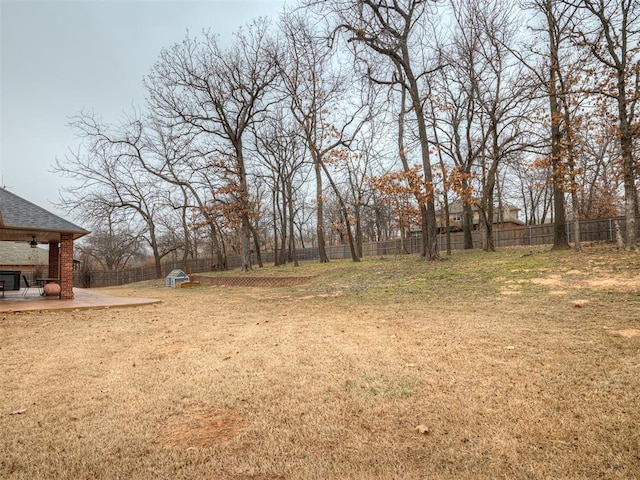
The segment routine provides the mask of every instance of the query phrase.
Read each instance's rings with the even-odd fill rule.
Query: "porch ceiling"
[[[0,241],[16,241],[30,243],[35,237],[35,241],[42,244],[47,244],[50,242],[60,243],[61,235],[63,233],[69,233],[73,234],[74,241],[85,235],[89,232],[81,232],[75,231],[67,232],[63,231],[41,230],[33,228],[26,229],[3,226],[0,229]]]

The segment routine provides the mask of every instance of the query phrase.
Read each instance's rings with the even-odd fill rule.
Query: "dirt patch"
[[[584,275],[585,273],[579,270],[570,270],[565,273],[568,275]]]
[[[611,276],[606,278],[597,278],[586,281],[586,283],[590,288],[620,291],[627,292],[635,291],[640,289],[640,279],[636,278],[626,278],[619,276]]]
[[[503,295],[521,295],[522,291],[518,288],[520,287],[506,287],[504,288],[500,288],[500,294]]]
[[[539,285],[548,286],[558,286],[562,285],[562,277],[559,275],[552,275],[546,278],[535,278],[531,279],[531,283]]]
[[[172,417],[162,430],[160,435],[162,444],[171,448],[209,448],[218,444],[229,442],[237,438],[244,427],[244,420],[234,409],[207,409],[188,412]]]
[[[611,332],[615,334],[623,337],[628,338],[640,337],[640,329],[624,329],[622,330],[616,330]]]
[[[533,284],[556,288],[561,291],[568,287],[575,288],[588,288],[594,290],[603,290],[623,292],[631,292],[640,290],[640,278],[631,278],[618,275],[596,276],[589,277],[588,275],[576,270],[568,271],[564,276],[555,274],[548,277],[533,278],[529,281]]]

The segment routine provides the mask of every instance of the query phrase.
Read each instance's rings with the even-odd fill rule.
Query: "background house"
[[[29,244],[24,242],[0,242],[0,271],[19,271],[26,276],[30,283],[35,283],[35,278],[48,277],[49,250],[39,247],[31,248]],[[79,270],[80,261],[73,259],[74,271]]]
[[[501,206],[496,206],[494,210],[493,219],[494,228],[507,229],[520,227],[526,224],[519,218],[519,208],[509,203],[505,203]],[[462,231],[463,201],[459,199],[452,202],[449,206],[450,231],[454,232],[458,231]],[[473,220],[473,225],[472,230],[478,230],[480,223],[480,211],[477,206],[472,206]],[[440,210],[436,212],[439,232],[444,232],[446,223],[444,218],[444,211]]]
[[[41,248],[31,248],[29,244],[25,242],[0,242],[0,270],[19,271],[26,276],[31,283],[36,278],[48,276],[48,270],[49,254],[48,250]]]

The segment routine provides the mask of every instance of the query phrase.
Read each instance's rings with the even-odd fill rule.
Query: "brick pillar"
[[[60,266],[59,250],[59,246],[58,242],[49,242],[49,260],[48,264],[49,266],[48,273],[48,277],[53,278],[60,278],[59,273],[60,275],[59,264]]]
[[[60,256],[60,277],[59,275],[61,289],[60,296],[61,299],[74,299],[73,290],[73,234],[61,233]]]

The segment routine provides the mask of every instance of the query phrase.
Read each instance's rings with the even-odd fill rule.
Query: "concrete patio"
[[[49,310],[64,311],[139,306],[160,303],[159,299],[117,297],[111,296],[87,289],[73,288],[74,299],[61,299],[57,296],[51,297],[41,296],[36,288],[31,288],[24,297],[24,289],[17,291],[6,291],[4,297],[0,297],[0,313],[12,313]]]

